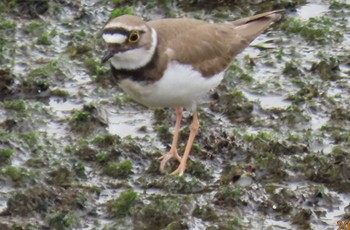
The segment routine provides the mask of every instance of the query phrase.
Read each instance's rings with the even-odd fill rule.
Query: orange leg
[[[182,176],[186,168],[187,161],[196,135],[197,135],[199,128],[198,112],[197,114],[196,110],[193,115],[193,120],[190,129],[190,133],[189,137],[185,150],[183,157],[177,169],[173,172],[170,174],[174,175],[178,174],[178,175]]]
[[[182,117],[183,109],[182,107],[177,107],[176,109],[177,115],[174,133],[173,139],[170,151],[158,159],[162,160],[160,164],[160,171],[164,172],[164,169],[167,162],[172,158],[176,158],[179,162],[181,161],[181,157],[179,155],[177,151],[177,148],[179,133],[181,122]]]

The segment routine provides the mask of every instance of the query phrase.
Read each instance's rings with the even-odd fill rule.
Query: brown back
[[[159,43],[158,53],[161,59],[163,58],[177,61],[183,64],[192,64],[196,70],[200,71],[204,76],[209,77],[220,72],[225,70],[233,58],[249,45],[253,40],[267,29],[270,25],[279,20],[281,16],[280,11],[273,11],[245,18],[229,23],[213,24],[198,20],[192,19],[164,19],[147,22],[147,24],[155,29],[158,33]]]

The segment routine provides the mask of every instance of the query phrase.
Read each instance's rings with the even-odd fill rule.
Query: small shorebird
[[[153,20],[147,22],[136,16],[124,15],[110,20],[104,27],[102,36],[108,47],[107,51],[102,60],[103,63],[110,60],[111,64],[112,74],[122,89],[138,102],[150,107],[175,107],[177,115],[173,139],[170,151],[161,157],[160,170],[164,171],[165,165],[170,159],[174,158],[180,162],[179,166],[172,174],[182,175],[186,169],[186,165],[194,139],[198,132],[199,123],[196,105],[199,99],[211,89],[216,87],[222,81],[226,69],[234,57],[246,48],[255,38],[261,34],[274,23],[280,19],[282,10],[277,10],[243,18],[229,23],[210,23],[200,20],[186,18]],[[184,107],[192,108],[193,116],[189,138],[182,158],[177,151],[177,146],[182,115]]]

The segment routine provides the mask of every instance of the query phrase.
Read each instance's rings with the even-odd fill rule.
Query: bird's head
[[[123,15],[109,21],[105,26],[102,33],[102,37],[107,45],[107,50],[104,57],[102,59],[102,64],[110,60],[112,65],[117,69],[129,69],[127,70],[137,69],[146,65],[152,58],[156,48],[157,42],[157,36],[156,31],[149,26],[140,17],[128,15]]]

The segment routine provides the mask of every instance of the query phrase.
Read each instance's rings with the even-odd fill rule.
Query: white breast
[[[200,72],[193,69],[191,65],[184,65],[174,61],[169,63],[167,68],[162,78],[154,83],[145,84],[141,82],[133,81],[129,79],[125,79],[120,82],[120,85],[122,89],[137,101],[147,106],[154,107],[175,107],[177,106],[190,107],[211,89],[216,87],[220,83],[223,78],[224,72],[221,72],[211,77],[207,78],[203,77]]]

